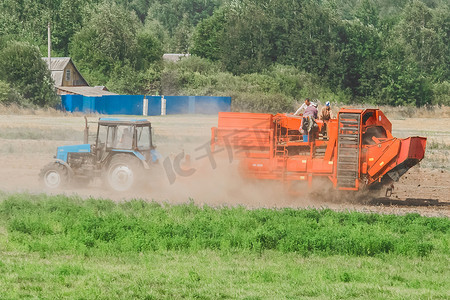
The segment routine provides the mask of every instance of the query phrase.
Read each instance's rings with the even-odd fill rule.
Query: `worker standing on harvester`
[[[332,113],[330,103],[328,100],[325,105],[325,107],[323,107],[321,111],[320,118],[323,122],[322,133],[323,136],[327,135],[327,125],[328,121],[332,118]]]
[[[311,105],[311,103],[309,98],[306,98],[304,102],[297,110],[294,114],[295,115],[299,115],[302,110],[307,110],[305,109]]]
[[[316,103],[311,103],[305,110],[303,114],[302,123],[303,134],[308,134],[315,128],[316,124],[315,120],[316,120],[318,116],[318,112],[317,105]]]
[[[314,119],[314,120],[318,118],[318,114],[317,103],[311,103],[311,105],[306,108],[304,113],[303,114],[304,117],[309,116]]]
[[[328,100],[323,108],[322,108],[320,116],[320,119],[324,121],[329,121],[332,117],[332,115],[330,103]]]

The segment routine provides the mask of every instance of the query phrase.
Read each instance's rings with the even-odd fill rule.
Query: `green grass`
[[[284,253],[293,252],[303,254],[369,256],[386,253],[415,257],[428,255],[433,251],[444,254],[450,254],[448,243],[449,239],[450,221],[444,218],[424,218],[415,213],[403,216],[367,214],[355,212],[341,213],[327,209],[319,210],[314,209],[306,210],[283,209],[279,210],[264,209],[250,210],[240,207],[215,209],[207,206],[199,207],[193,203],[173,206],[138,200],[129,201],[117,204],[109,200],[69,198],[62,196],[31,195],[19,194],[6,196],[0,204],[1,223],[6,228],[10,241],[26,250],[49,253],[63,251],[80,254],[86,253],[107,254],[168,250],[193,251],[208,249],[221,251],[238,250],[253,251],[259,253],[265,250],[276,250]]]
[[[450,220],[446,218],[430,218],[412,214],[401,216],[310,209],[304,210],[285,209],[279,210],[259,209],[198,207],[192,203],[174,206],[136,200],[120,203],[99,199],[84,200],[74,197],[19,194],[0,194],[0,298],[110,298],[169,299],[190,298],[213,299],[224,298],[257,299],[304,298],[379,299],[394,298],[398,299],[425,298],[447,299],[450,283]]]
[[[31,252],[3,252],[0,265],[0,298],[9,299],[19,299],[35,297],[41,298],[126,299],[134,298],[145,299],[176,299],[185,298],[194,299],[299,299],[308,298],[331,299],[448,299],[449,270],[447,257],[435,256],[413,259],[404,257],[384,256],[379,257],[315,256],[305,257],[294,253],[284,254],[277,251],[268,251],[260,256],[247,252],[226,253],[210,250],[203,250],[193,253],[174,251],[166,251],[124,255],[87,257],[76,255],[59,255],[53,254],[45,257]]]

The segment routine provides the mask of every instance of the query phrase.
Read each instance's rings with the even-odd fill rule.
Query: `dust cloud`
[[[73,137],[58,136],[61,131],[82,132],[84,123],[82,116],[65,116],[7,115],[0,118],[0,137],[0,190],[7,193],[19,192],[75,195],[85,198],[102,198],[117,201],[126,201],[132,199],[141,199],[163,203],[176,204],[193,202],[198,205],[207,205],[215,207],[240,205],[250,208],[329,208],[342,211],[351,210],[401,214],[413,212],[428,215],[450,216],[450,207],[404,207],[367,205],[363,202],[355,202],[346,195],[337,195],[322,182],[314,182],[313,193],[304,193],[305,187],[301,185],[285,185],[282,181],[252,180],[240,175],[238,157],[233,157],[231,163],[225,150],[219,155],[214,155],[216,166],[206,157],[203,148],[209,146],[211,127],[217,126],[217,116],[178,116],[150,117],[156,137],[157,148],[163,156],[159,165],[154,168],[141,188],[127,192],[117,192],[107,189],[105,184],[99,179],[87,185],[72,186],[67,189],[50,191],[43,188],[38,177],[40,169],[52,160],[57,146],[81,143]],[[413,197],[431,198],[449,202],[450,189],[449,172],[417,166],[404,175],[396,186],[394,197],[398,196],[402,198]],[[182,169],[194,168],[196,172],[186,177],[178,175],[172,183],[164,166],[164,160],[168,157],[173,164],[174,157],[183,151],[191,156],[191,164]],[[46,136],[48,132],[52,139],[29,138],[29,136]],[[399,123],[396,128],[399,130],[409,124]],[[445,128],[446,118],[439,128]]]
[[[182,166],[184,170],[194,169],[194,174],[185,177],[178,175],[172,183],[163,166],[159,165],[146,178],[147,182],[139,188],[126,192],[113,192],[109,190],[99,181],[91,183],[89,187],[85,187],[77,190],[71,189],[66,192],[95,197],[108,198],[118,201],[134,199],[143,199],[161,203],[178,204],[192,202],[200,206],[205,205],[216,207],[229,206],[244,206],[248,208],[271,208],[294,207],[306,207],[318,205],[306,196],[301,197],[295,196],[279,181],[264,181],[245,178],[240,173],[237,160],[231,163],[225,159],[215,158],[216,166],[212,166],[208,159],[200,160],[187,166]]]
[[[159,186],[160,198],[162,199],[166,198],[179,203],[191,198],[197,205],[222,206],[233,206],[240,205],[252,208],[296,207],[300,204],[309,205],[307,199],[295,199],[290,196],[285,187],[279,182],[255,180],[244,178],[239,171],[238,161],[234,161],[230,164],[228,160],[222,159],[216,159],[217,166],[213,168],[207,159],[191,167],[195,168],[195,173],[188,177],[178,177],[173,184],[169,184],[167,180]],[[157,195],[159,191],[155,191]]]

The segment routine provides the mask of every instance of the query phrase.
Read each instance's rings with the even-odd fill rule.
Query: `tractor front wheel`
[[[41,182],[45,185],[44,186],[50,189],[55,189],[65,187],[68,183],[70,178],[69,173],[67,167],[57,162],[52,162],[47,165],[41,170],[40,175]]]
[[[126,154],[115,154],[112,158],[107,168],[105,176],[106,181],[109,187],[114,190],[121,192],[130,190],[136,186],[139,178],[139,172],[142,168],[138,159],[130,155]]]

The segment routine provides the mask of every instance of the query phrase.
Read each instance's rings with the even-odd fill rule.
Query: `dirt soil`
[[[301,197],[293,197],[287,194],[279,184],[264,182],[245,182],[238,175],[236,165],[237,161],[216,159],[215,166],[206,156],[206,148],[209,144],[210,128],[217,125],[217,116],[181,116],[149,117],[153,124],[155,141],[163,157],[171,160],[182,151],[191,155],[191,167],[195,169],[194,174],[188,177],[177,177],[174,183],[169,183],[167,171],[162,167],[146,188],[130,193],[119,193],[106,190],[100,180],[87,186],[61,191],[50,191],[43,189],[38,179],[39,170],[50,161],[55,154],[57,146],[82,143],[84,121],[82,116],[64,115],[56,112],[54,115],[0,115],[0,190],[7,192],[21,192],[78,195],[84,198],[91,197],[110,198],[119,201],[137,198],[173,203],[185,203],[189,201],[216,206],[226,206],[242,205],[252,208],[310,207],[319,208],[329,208],[342,211],[353,210],[372,212],[402,214],[415,212],[427,216],[450,216],[450,205],[441,205],[445,202],[450,202],[450,165],[448,160],[450,145],[450,129],[445,125],[450,124],[449,118],[433,119],[406,119],[392,120],[394,136],[402,137],[418,135],[428,137],[428,145],[425,160],[407,172],[395,185],[392,201],[372,201],[368,198],[356,203],[347,201],[333,202],[324,199],[318,200],[309,196]],[[89,121],[95,121],[99,116],[90,116]]]

